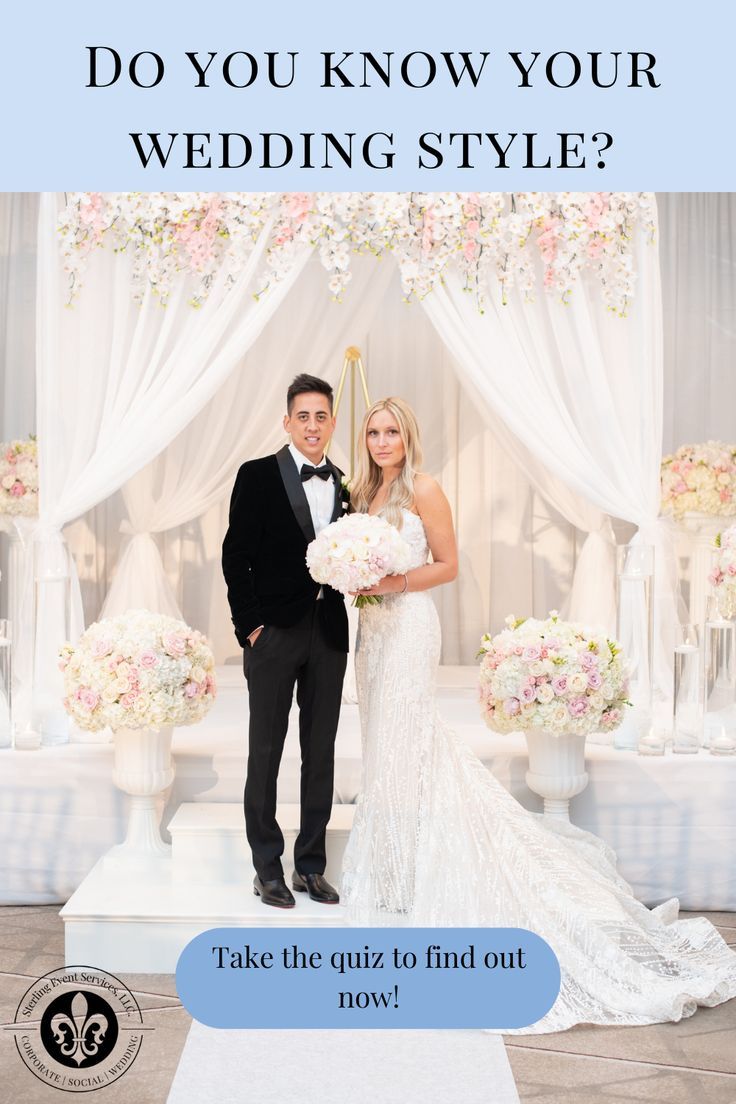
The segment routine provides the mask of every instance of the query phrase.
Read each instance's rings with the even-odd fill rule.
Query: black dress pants
[[[347,655],[326,643],[316,603],[298,623],[287,628],[266,624],[253,647],[247,645],[244,650],[244,671],[248,683],[250,716],[248,764],[244,798],[246,830],[256,872],[263,882],[281,876],[284,837],[276,819],[277,779],[296,683],[301,753],[301,806],[300,829],[295,845],[294,864],[299,873],[323,873],[326,865],[325,846],[326,827],[330,817],[334,782],[334,748]]]

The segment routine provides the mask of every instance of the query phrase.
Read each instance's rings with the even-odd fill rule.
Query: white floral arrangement
[[[398,529],[380,516],[357,512],[343,516],[323,529],[307,548],[306,563],[312,578],[320,584],[326,584],[345,595],[376,585],[387,575],[403,574],[409,567],[411,551]],[[381,603],[381,595],[357,595],[352,604],[358,607]]]
[[[0,444],[0,515],[14,515],[35,516],[38,512],[38,471],[37,444],[34,436],[26,440],[17,440]]]
[[[135,610],[92,624],[84,633],[76,646],[67,643],[59,650],[65,688],[64,707],[82,729],[95,731],[105,728],[159,728],[195,724],[206,714],[217,696],[213,654],[205,636],[177,619],[143,610]]]
[[[481,310],[494,279],[503,303],[514,286],[530,299],[537,285],[567,300],[577,279],[586,271],[599,280],[604,301],[614,312],[625,314],[636,283],[634,253],[639,227],[653,241],[656,219],[652,192],[471,192],[121,193],[70,192],[58,223],[71,300],[81,287],[89,255],[105,244],[132,257],[134,295],[139,300],[150,287],[165,304],[175,276],[182,271],[193,277],[192,303],[200,305],[220,272],[231,287],[246,265],[262,228],[272,221],[262,290],[288,273],[304,244],[314,246],[328,275],[328,288],[338,300],[351,280],[350,264],[353,253],[394,254],[407,298],[420,299],[435,287],[448,263],[457,266]]]
[[[682,445],[674,454],[664,457],[661,468],[662,511],[679,519],[687,512],[726,516],[736,515],[736,446],[709,440],[706,444]]]
[[[627,704],[628,677],[623,655],[616,642],[581,625],[560,620],[555,610],[546,620],[506,618],[507,628],[495,636],[484,635],[481,642],[480,657],[479,693],[482,715],[488,727],[498,732],[542,729],[556,736],[568,733],[582,735],[611,731],[621,725]]]
[[[715,547],[719,550],[715,564],[709,576],[709,581],[712,585],[719,611],[724,618],[731,618],[736,616],[736,524],[718,534],[715,539]]]

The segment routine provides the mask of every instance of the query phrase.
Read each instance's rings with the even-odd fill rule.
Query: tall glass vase
[[[626,711],[625,720],[614,734],[614,746],[621,749],[637,749],[641,739],[649,734],[652,720],[653,630],[653,603],[654,549],[652,545],[631,544],[617,548],[617,639],[627,659],[629,668],[629,698],[633,706]]]
[[[690,620],[698,626],[703,626],[708,612],[708,575],[712,562],[714,539],[717,533],[725,527],[724,517],[688,511],[681,521],[681,529],[685,534],[689,552],[687,580],[688,584],[688,604]]]
[[[711,599],[708,604],[708,616],[705,624],[703,690],[703,745],[715,751],[714,743],[722,742],[723,735],[736,729],[736,620],[722,617],[715,600]]]
[[[58,649],[69,638],[71,622],[71,583],[68,548],[59,533],[57,539],[41,540],[36,543],[34,551],[35,580],[33,710],[32,728],[40,734],[43,746],[69,742],[70,720],[63,706],[63,682],[59,668]]]
[[[0,619],[0,748],[12,746],[13,738],[12,668],[12,656],[11,647],[12,641],[11,624],[8,620]]]
[[[700,747],[702,727],[702,720],[700,686],[700,653],[698,628],[694,624],[680,625],[674,652],[673,734],[672,750],[676,753],[697,753]]]
[[[0,515],[0,531],[7,539],[7,577],[3,579],[7,598],[7,616],[13,630],[12,645],[13,713],[15,733],[27,733],[31,727],[32,647],[33,629],[33,568],[32,533],[36,518],[20,515]]]

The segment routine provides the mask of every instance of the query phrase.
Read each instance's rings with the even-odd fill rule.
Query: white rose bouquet
[[[195,724],[204,716],[215,700],[216,690],[213,655],[205,636],[174,618],[139,609],[92,624],[84,633],[76,646],[67,643],[61,648],[59,665],[64,677],[64,707],[82,729],[96,731],[108,726],[112,728],[154,728]]]
[[[375,585],[388,575],[405,573],[410,561],[410,548],[399,531],[383,518],[362,513],[354,513],[345,516],[327,526],[307,548],[306,563],[312,577],[317,583],[329,585],[344,595]],[[357,607],[382,602],[382,595],[357,595],[353,603]]]
[[[713,441],[702,444],[681,446],[675,453],[664,457],[661,468],[662,512],[678,518],[691,511],[705,514],[728,516],[736,514],[736,446]]]
[[[38,474],[37,445],[34,437],[24,441],[17,440],[0,445],[0,514],[33,516],[38,513]]]
[[[715,565],[709,576],[709,580],[713,588],[720,613],[723,617],[730,618],[736,615],[736,524],[718,534],[715,540],[715,546],[719,551]]]
[[[485,635],[481,640],[479,690],[482,715],[490,729],[503,732],[542,728],[554,735],[608,732],[621,725],[627,700],[627,674],[621,650],[615,642],[580,625],[559,620],[555,610],[546,620],[506,618],[507,628],[495,636]]]

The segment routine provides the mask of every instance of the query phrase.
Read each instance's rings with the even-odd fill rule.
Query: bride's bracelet
[[[404,572],[404,585],[402,590],[397,593],[402,594],[407,593],[408,587],[408,574]]]

